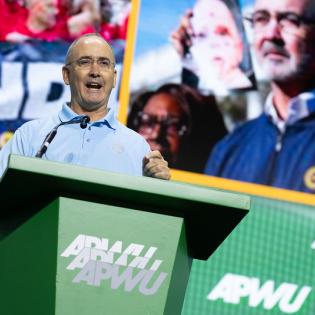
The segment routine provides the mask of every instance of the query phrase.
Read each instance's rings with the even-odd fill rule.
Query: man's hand
[[[193,15],[193,13],[191,9],[189,9],[181,19],[179,27],[174,31],[172,32],[171,36],[171,40],[172,44],[180,56],[183,57],[189,52],[189,48],[192,44],[192,40],[190,39],[194,36],[193,27],[192,29],[191,19]]]
[[[145,156],[143,160],[143,175],[146,176],[160,179],[169,180],[171,176],[170,175],[170,170],[168,167],[168,163],[164,159],[160,152],[156,150],[157,151],[152,151]]]

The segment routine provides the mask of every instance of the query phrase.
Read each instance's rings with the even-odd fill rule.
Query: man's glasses
[[[111,62],[108,58],[101,57],[97,58],[87,57],[82,57],[78,59],[73,61],[66,64],[67,66],[73,64],[79,68],[82,69],[88,69],[96,62],[99,68],[103,71],[107,71],[111,70],[111,68],[115,66],[115,63]]]
[[[272,19],[275,19],[277,23],[281,30],[290,33],[295,34],[299,34],[303,26],[315,25],[315,20],[297,14],[292,12],[279,12],[272,16],[269,11],[263,10],[254,12],[250,17],[245,17],[245,20],[249,21],[254,29],[254,30],[259,31],[263,31],[269,24]]]
[[[150,134],[158,125],[162,128],[161,129],[166,131],[167,135],[174,136],[183,136],[187,130],[187,126],[184,122],[183,119],[181,119],[177,117],[172,117],[160,118],[154,115],[149,114],[141,112],[138,113],[139,125],[139,131],[145,134]]]

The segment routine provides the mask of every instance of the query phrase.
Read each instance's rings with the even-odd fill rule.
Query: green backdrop
[[[182,314],[186,315],[247,315],[252,314],[259,315],[292,314],[315,315],[315,251],[311,246],[315,247],[315,209],[311,206],[272,200],[253,196],[251,202],[251,211],[222,245],[206,262],[194,259]]]

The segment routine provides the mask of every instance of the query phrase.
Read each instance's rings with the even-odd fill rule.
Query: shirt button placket
[[[89,126],[87,129],[85,141],[85,142],[89,145],[85,146],[85,149],[89,150],[89,148],[92,138],[92,126]]]
[[[92,143],[92,129],[90,125],[85,131],[83,136],[83,140],[82,153],[80,158],[81,158],[82,165],[85,165],[88,159],[89,154],[91,145]]]

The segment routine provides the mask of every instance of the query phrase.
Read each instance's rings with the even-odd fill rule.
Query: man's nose
[[[89,71],[89,75],[93,77],[101,76],[100,75],[100,70],[98,65],[97,62],[93,61],[90,67]]]
[[[158,139],[160,137],[161,133],[161,124],[157,123],[153,125],[151,130],[150,137],[152,139]]]
[[[263,34],[266,38],[271,39],[278,38],[276,39],[282,38],[282,28],[279,22],[275,19],[271,19],[268,24],[264,27],[263,32]]]

